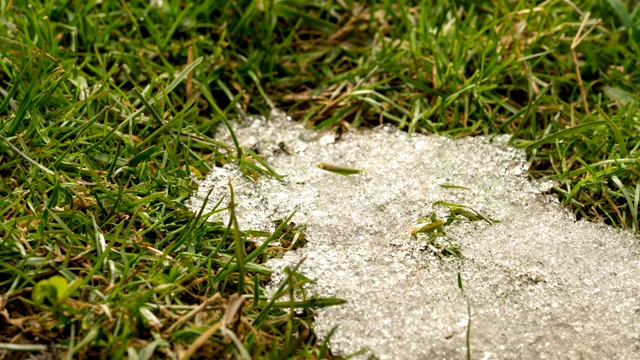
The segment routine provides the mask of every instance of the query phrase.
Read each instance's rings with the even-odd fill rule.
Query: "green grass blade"
[[[245,255],[244,242],[241,238],[240,232],[237,220],[235,210],[236,208],[234,191],[230,178],[229,180],[230,198],[229,208],[230,220],[233,225],[233,235],[235,246],[235,256],[236,256],[239,273],[238,275],[239,277],[237,285],[239,294],[244,294],[244,279],[246,271],[245,270]]]
[[[199,57],[192,63],[186,66],[175,78],[164,91],[156,97],[149,100],[147,103],[149,106],[154,104],[158,101],[163,99],[165,95],[169,95],[195,68],[201,64],[204,58],[203,57]],[[145,110],[146,106],[144,106],[137,110],[118,126],[118,129],[122,127],[130,121],[138,116]]]
[[[585,123],[574,126],[567,129],[562,130],[550,135],[534,141],[521,141],[514,144],[514,147],[519,148],[529,148],[534,149],[546,144],[555,142],[557,140],[563,139],[580,133],[587,130],[596,128],[601,127],[607,125],[607,121],[595,121],[593,122]]]
[[[13,144],[6,139],[4,137],[0,136],[0,140],[4,141],[4,142],[27,161],[41,170],[50,175],[55,175],[54,171],[51,170],[42,165],[34,160],[26,154],[13,145]]]
[[[342,299],[334,298],[318,298],[301,301],[296,301],[274,302],[272,306],[274,308],[299,308],[303,309],[312,308],[318,308],[327,307],[345,304],[347,301]],[[265,306],[269,303],[265,302],[260,305]]]
[[[625,139],[622,134],[620,130],[608,115],[602,110],[600,106],[596,105],[596,109],[605,120],[607,124],[613,133],[616,140],[619,146],[619,150],[621,157],[626,158],[627,156],[627,147]]]
[[[320,163],[316,166],[320,169],[344,176],[352,175],[361,173],[363,171],[357,169],[338,166],[325,163]]]

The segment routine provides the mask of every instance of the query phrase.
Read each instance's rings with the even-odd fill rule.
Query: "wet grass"
[[[354,127],[391,123],[410,132],[428,132],[456,137],[504,133],[513,134],[513,145],[527,149],[533,178],[554,178],[559,184],[552,189],[579,218],[602,221],[617,227],[638,230],[638,110],[640,42],[639,5],[616,0],[578,1],[383,1],[364,3],[347,0],[323,1],[106,1],[5,2],[0,10],[0,313],[0,354],[72,357],[134,358],[199,356],[324,358],[331,356],[309,329],[313,307],[330,305],[338,300],[309,301],[303,314],[289,315],[284,309],[292,304],[268,302],[263,292],[271,271],[260,264],[273,255],[267,247],[256,247],[247,229],[239,229],[234,221],[224,224],[203,222],[207,214],[191,214],[183,204],[197,186],[196,181],[213,166],[238,160],[249,176],[278,176],[254,161],[249,149],[230,148],[214,140],[216,129],[248,114],[267,113],[275,105],[309,126],[345,131]],[[281,290],[284,295],[307,281],[293,272]],[[272,240],[292,235],[285,218]],[[229,200],[212,193],[209,200],[230,211]]]

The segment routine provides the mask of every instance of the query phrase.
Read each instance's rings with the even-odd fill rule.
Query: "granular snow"
[[[307,245],[266,263],[274,269],[274,284],[284,278],[282,269],[306,257],[299,271],[317,282],[306,290],[321,297],[337,297],[349,301],[344,305],[316,310],[314,329],[321,339],[337,326],[330,343],[333,354],[349,354],[365,348],[378,359],[458,359],[466,357],[467,299],[471,310],[470,342],[472,358],[497,359],[547,358],[620,359],[640,358],[640,256],[637,236],[600,224],[577,220],[552,197],[541,194],[552,185],[528,181],[525,152],[508,146],[508,136],[466,138],[458,140],[437,136],[411,135],[388,127],[344,133],[338,140],[334,134],[306,129],[277,111],[269,120],[253,116],[234,130],[241,144],[259,151],[274,170],[285,177],[280,181],[265,176],[256,181],[243,177],[235,164],[214,169],[188,203],[197,212],[207,192],[214,186],[209,209],[228,191],[228,178],[232,180],[236,194],[238,220],[242,229],[274,230],[274,220],[281,220],[297,208],[293,221],[306,226]],[[433,216],[446,220],[450,208],[434,204],[439,201],[466,205],[498,223],[458,219],[444,228],[446,234],[439,240],[458,246],[463,258],[448,257],[441,260],[426,246],[425,236],[414,236],[411,231],[420,226],[418,219]],[[319,162],[361,170],[359,175],[343,176],[317,168]],[[458,289],[457,274],[461,274],[465,294]],[[227,221],[227,212],[217,215],[218,220]]]

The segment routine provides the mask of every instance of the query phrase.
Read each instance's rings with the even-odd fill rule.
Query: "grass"
[[[640,4],[618,0],[573,1],[378,1],[328,0],[309,2],[300,0],[260,1],[101,1],[2,1],[0,11],[0,284],[0,349],[18,358],[45,352],[67,358],[106,357],[120,358],[181,357],[190,354],[203,357],[330,358],[326,344],[318,341],[310,330],[313,307],[335,304],[338,299],[310,299],[303,314],[288,314],[291,302],[269,303],[263,292],[271,271],[262,265],[274,252],[267,247],[256,248],[247,229],[239,229],[235,220],[227,224],[203,222],[207,214],[191,214],[183,204],[212,166],[238,160],[250,177],[278,175],[249,161],[250,149],[230,148],[214,140],[216,129],[252,113],[267,114],[273,105],[311,126],[339,131],[389,122],[409,132],[426,132],[456,137],[510,133],[514,146],[525,148],[531,162],[530,177],[557,180],[553,192],[580,218],[603,221],[614,226],[638,230],[639,187],[638,183],[638,85],[640,81]],[[293,271],[281,291],[285,295],[307,281]],[[301,229],[289,228],[285,218],[271,238],[290,237]],[[233,205],[213,193],[208,199],[233,214]]]

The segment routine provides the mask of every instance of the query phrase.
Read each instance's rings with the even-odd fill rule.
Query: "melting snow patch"
[[[308,291],[323,297],[338,297],[349,301],[344,305],[322,309],[316,312],[315,331],[322,339],[337,325],[330,347],[335,354],[349,354],[365,348],[379,359],[463,358],[466,354],[467,298],[471,309],[470,345],[473,358],[504,359],[537,358],[640,358],[640,254],[637,236],[599,224],[577,220],[554,199],[541,194],[551,185],[527,181],[527,164],[524,152],[507,146],[508,136],[479,137],[456,140],[435,136],[411,135],[387,127],[343,134],[338,140],[331,134],[311,131],[275,112],[270,120],[253,117],[235,130],[240,142],[264,155],[274,170],[285,177],[283,181],[263,177],[255,182],[242,176],[235,165],[213,170],[188,205],[197,212],[204,197],[213,186],[210,208],[227,192],[230,178],[236,192],[240,228],[274,230],[273,220],[282,219],[297,209],[293,222],[306,225],[306,246],[267,263],[274,271],[274,283],[283,278],[282,269],[306,257],[300,271],[317,282]],[[456,245],[463,257],[438,259],[425,245],[425,236],[414,236],[420,218],[446,219],[451,209],[436,202],[460,203],[497,222],[459,218],[446,226],[444,235],[437,240]],[[363,170],[359,174],[344,176],[317,168],[319,163]],[[464,285],[464,297],[456,284],[459,272]]]

